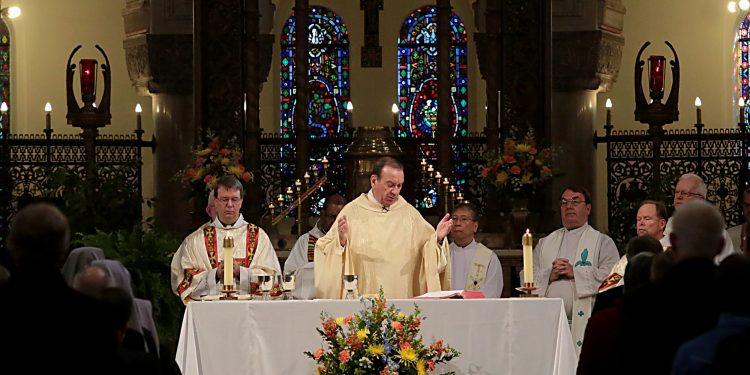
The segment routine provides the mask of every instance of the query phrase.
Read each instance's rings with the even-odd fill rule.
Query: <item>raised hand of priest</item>
[[[442,242],[445,237],[450,233],[453,225],[453,222],[449,214],[445,214],[441,221],[437,224],[437,238],[438,242]]]
[[[345,215],[342,215],[338,220],[338,232],[339,236],[340,246],[346,246],[348,239],[348,227],[347,220]]]

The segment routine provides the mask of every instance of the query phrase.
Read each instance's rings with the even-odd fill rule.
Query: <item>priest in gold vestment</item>
[[[346,205],[339,214],[337,222],[316,244],[314,257],[316,297],[326,299],[341,299],[344,295],[342,276],[352,274],[358,276],[358,293],[363,294],[375,294],[382,288],[387,298],[411,298],[430,291],[446,290],[450,288],[450,256],[447,239],[452,226],[450,215],[446,214],[439,223],[436,230],[424,219],[418,211],[399,195],[404,181],[403,165],[391,157],[382,157],[376,164],[370,178],[371,190]]]

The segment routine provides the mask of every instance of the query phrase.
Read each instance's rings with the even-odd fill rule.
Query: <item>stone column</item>
[[[123,11],[125,34],[123,45],[125,51],[128,72],[132,83],[141,95],[152,97],[154,133],[158,145],[154,160],[154,179],[157,202],[154,213],[156,226],[180,238],[193,228],[192,207],[185,198],[189,193],[171,178],[175,173],[190,162],[190,151],[195,142],[196,131],[193,116],[192,75],[193,67],[192,44],[192,5],[188,2],[172,0],[152,0],[148,1],[128,0]],[[200,219],[205,222],[205,216],[201,211]]]
[[[555,180],[550,191],[548,207],[555,207],[556,199],[564,187],[570,185],[583,186],[594,196],[596,187],[595,180],[596,154],[593,144],[593,136],[596,126],[594,122],[597,105],[597,92],[607,92],[615,81],[620,68],[624,39],[622,35],[623,20],[625,9],[621,0],[562,0],[553,3],[552,14],[553,33],[552,38],[552,86],[552,109],[554,124],[551,128],[551,144],[564,148],[559,165],[566,174]],[[606,202],[593,202],[593,207],[606,206]]]

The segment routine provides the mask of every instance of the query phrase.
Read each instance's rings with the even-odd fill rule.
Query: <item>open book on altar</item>
[[[429,292],[419,296],[413,298],[417,299],[470,299],[485,298],[485,295],[481,292],[462,290],[449,290],[447,291],[443,291]]]

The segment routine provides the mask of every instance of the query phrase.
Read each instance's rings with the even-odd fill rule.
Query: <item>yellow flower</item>
[[[543,161],[539,159],[537,159],[536,161],[535,159],[535,163],[537,166],[541,166],[543,165]]]
[[[232,166],[227,169],[230,174],[237,176],[241,176],[244,171],[243,170],[240,166],[235,166]]]
[[[517,144],[516,147],[516,151],[521,152],[527,152],[530,150],[531,146],[526,144]]]
[[[195,154],[199,156],[205,156],[211,153],[212,151],[212,149],[210,148],[206,148],[206,149],[195,151]]]
[[[416,370],[418,375],[426,375],[425,362],[423,359],[419,359],[416,364]]]
[[[496,179],[497,183],[502,184],[504,184],[508,179],[508,175],[505,171],[501,171],[501,172],[497,174]]]
[[[227,158],[221,158],[221,161],[220,161],[222,165],[229,165],[231,162],[231,160]]]
[[[384,345],[370,345],[366,350],[367,354],[370,356],[380,356],[384,354]]]
[[[194,181],[196,181],[200,180],[205,176],[206,172],[207,171],[203,168],[201,168],[197,170],[193,178]]]
[[[526,173],[522,176],[521,181],[521,183],[524,184],[530,184],[531,182],[531,175],[527,173]]]
[[[400,357],[402,361],[411,362],[415,362],[417,359],[417,354],[413,348],[409,347],[405,348],[398,351]]]
[[[366,329],[358,330],[356,334],[357,334],[358,339],[363,340],[368,336],[370,332],[369,329],[365,328]]]
[[[337,317],[335,320],[336,324],[339,326],[343,326],[344,324],[344,318],[342,317]]]
[[[401,319],[405,318],[406,315],[402,312],[399,312],[397,315],[398,318]]]

